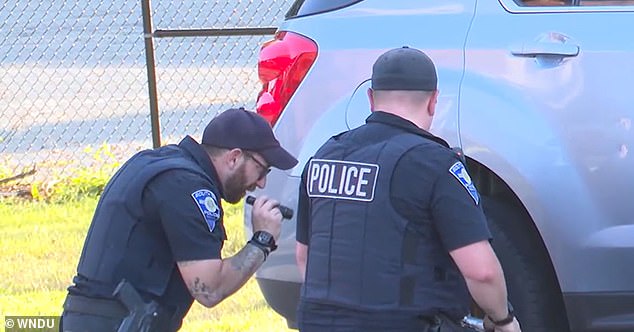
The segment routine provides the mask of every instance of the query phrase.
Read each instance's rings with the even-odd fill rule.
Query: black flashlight
[[[280,211],[284,219],[291,219],[293,216],[294,211],[290,208],[280,204],[277,207]],[[252,206],[256,198],[250,195],[246,197],[246,203]]]

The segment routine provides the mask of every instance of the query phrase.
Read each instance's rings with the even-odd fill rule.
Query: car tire
[[[483,197],[482,204],[487,217],[490,230],[493,236],[492,245],[503,268],[507,285],[509,300],[512,304],[523,331],[538,332],[567,332],[569,329],[559,285],[557,280],[549,257],[530,219],[519,212],[521,207],[503,203],[499,200]]]

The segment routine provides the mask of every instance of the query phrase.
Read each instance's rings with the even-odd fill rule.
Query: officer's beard
[[[246,193],[246,191],[249,187],[247,186],[247,182],[246,169],[245,164],[241,164],[238,168],[234,174],[230,175],[226,182],[224,186],[224,200],[231,204],[238,203]]]

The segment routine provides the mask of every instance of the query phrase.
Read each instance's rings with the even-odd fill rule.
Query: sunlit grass
[[[0,316],[15,315],[40,315],[44,316],[61,314],[63,301],[66,294],[66,289],[72,281],[83,243],[97,200],[96,198],[83,198],[77,201],[61,204],[55,204],[40,202],[0,202],[0,228],[2,232],[0,239]],[[208,309],[195,303],[185,320],[182,331],[294,331],[287,328],[284,319],[267,306],[254,279],[235,294],[214,308]],[[225,244],[223,256],[228,257],[244,246],[245,239],[242,227],[242,211],[240,206],[225,205],[227,211],[225,219],[228,240]]]

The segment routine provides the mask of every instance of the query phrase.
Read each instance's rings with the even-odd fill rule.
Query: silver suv
[[[494,245],[506,273],[511,299],[524,331],[634,331],[634,1],[568,0],[463,0],[362,0],[299,0],[294,3],[274,40],[262,45],[258,66],[263,88],[258,97],[257,111],[269,119],[283,145],[298,157],[300,164],[289,172],[273,171],[263,192],[282,201],[285,205],[296,206],[300,174],[305,162],[329,136],[360,125],[370,113],[366,94],[372,63],[383,51],[406,44],[429,53],[438,68],[440,96],[432,131],[465,154],[469,171],[485,201],[484,205],[494,237]],[[279,249],[256,274],[267,302],[293,326],[301,281],[294,261],[295,220],[284,223]]]

